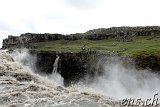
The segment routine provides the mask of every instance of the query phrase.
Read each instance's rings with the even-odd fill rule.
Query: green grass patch
[[[47,42],[34,43],[30,44],[30,45],[35,47],[35,50],[41,51],[53,51],[70,52],[80,52],[83,47],[85,47],[86,50],[91,49],[92,51],[96,51],[106,53],[116,53],[122,55],[129,55],[134,57],[140,54],[151,54],[160,56],[160,37],[159,35],[157,36],[142,36],[135,38],[135,40],[128,42],[122,42],[114,40],[115,39],[109,40],[88,40],[84,39],[80,40],[59,40]]]

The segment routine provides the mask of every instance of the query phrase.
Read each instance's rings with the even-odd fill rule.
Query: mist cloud
[[[148,70],[137,70],[133,65],[135,64],[127,65],[123,63],[126,62],[133,63],[135,62],[131,62],[130,59],[126,59],[125,61],[120,60],[120,58],[116,57],[105,57],[107,58],[103,58],[103,64],[96,69],[103,69],[103,75],[96,75],[93,81],[91,82],[87,82],[91,80],[87,78],[86,79],[85,83],[88,83],[85,85],[97,90],[107,96],[117,98],[120,100],[124,98],[141,98],[144,100],[148,98],[152,98],[153,95],[160,92],[160,85],[159,87],[160,80],[159,76]]]

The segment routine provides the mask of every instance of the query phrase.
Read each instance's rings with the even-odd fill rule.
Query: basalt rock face
[[[136,35],[143,35],[141,36],[148,34],[146,35],[150,35],[152,34],[147,32],[153,32],[153,35],[155,33],[159,33],[160,29],[160,27],[158,26],[147,26],[145,27],[119,27],[105,28],[95,29],[87,31],[86,33],[91,34],[115,34],[121,32],[125,32],[123,33],[127,32],[131,32],[135,33],[134,32],[138,34]]]
[[[69,84],[77,82],[83,77],[87,74],[87,68],[88,54],[86,53],[65,53],[49,52],[45,52],[41,51],[43,52],[31,52],[32,54],[36,54],[37,58],[36,66],[38,74],[39,73],[51,74],[53,69],[53,65],[58,54],[59,58],[58,65],[57,73],[58,71],[62,76],[64,79],[64,85],[68,86]]]
[[[51,74],[53,71],[53,65],[57,57],[57,54],[59,57],[57,73],[58,71],[64,79],[64,85],[67,86],[68,86],[73,83],[73,84],[79,81],[84,79],[86,75],[89,79],[90,77],[90,82],[95,77],[99,75],[103,75],[103,74],[105,70],[104,66],[105,66],[107,60],[110,64],[110,58],[117,58],[122,62],[124,67],[136,67],[136,69],[150,69],[150,70],[159,74],[160,74],[160,57],[156,56],[146,56],[142,55],[135,58],[125,57],[118,57],[110,55],[102,54],[92,54],[92,55],[86,52],[72,53],[67,52],[65,53],[60,53],[49,51],[51,52],[46,52],[40,51],[42,52],[38,52],[34,51],[36,52],[31,52],[32,54],[36,54],[37,58],[36,66],[38,74],[39,73]]]
[[[65,35],[59,34],[47,34],[49,33],[42,34],[26,33],[19,36],[20,37],[16,36],[8,36],[8,38],[3,40],[3,44],[2,48],[4,49],[14,47],[18,48],[22,46],[25,47],[29,46],[29,43],[34,43],[43,42],[50,41],[59,40],[65,37],[63,36]]]
[[[14,47],[18,48],[22,46],[25,47],[29,47],[29,44],[32,43],[42,42],[58,40],[62,39],[67,40],[74,40],[83,39],[96,40],[100,40],[112,38],[116,38],[117,40],[124,41],[131,41],[137,36],[150,36],[160,34],[160,27],[158,26],[147,26],[145,27],[114,27],[105,29],[105,28],[91,30],[86,32],[87,33],[79,33],[67,35],[57,34],[51,34],[47,33],[43,34],[27,33],[20,35],[19,37],[15,36],[8,36],[8,38],[3,40],[3,44],[2,48],[4,49],[12,47]]]
[[[3,40],[2,48],[5,49],[10,47],[13,46],[20,44],[19,37],[17,36],[13,36],[9,35],[8,38]]]
[[[157,73],[160,74],[160,56],[150,55],[139,55],[139,56],[135,58],[136,68],[139,69],[148,69],[152,70],[152,71]]]
[[[100,40],[110,38],[116,38],[117,40],[126,41],[131,41],[131,40],[135,38],[133,37],[140,36],[148,36],[160,34],[160,27],[158,26],[147,26],[145,27],[117,27],[107,28],[107,29],[105,28],[90,30],[85,33],[87,35],[86,37],[87,39],[96,40]]]

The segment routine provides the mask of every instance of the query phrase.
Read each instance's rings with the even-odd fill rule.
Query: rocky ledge
[[[8,38],[4,39],[3,42],[2,48],[4,49],[14,47],[18,47],[16,48],[23,47],[29,47],[30,42],[31,43],[34,43],[50,41],[61,40],[61,39],[68,40],[86,39],[93,40],[100,40],[112,38],[116,38],[117,40],[124,41],[131,41],[137,36],[148,36],[160,34],[160,27],[158,26],[148,26],[144,27],[119,27],[105,28],[90,30],[84,33],[79,33],[67,35],[59,34],[52,34],[46,33],[42,34],[30,33],[21,34],[20,36],[15,36],[9,35]]]

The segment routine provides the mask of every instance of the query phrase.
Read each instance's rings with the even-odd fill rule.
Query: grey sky
[[[104,28],[116,26],[135,26],[156,25],[160,25],[160,13],[159,15],[160,5],[159,7],[160,1],[158,0],[0,0],[0,46],[1,48],[2,39],[7,37],[7,35],[19,35],[22,33],[31,32],[36,33],[61,33],[66,34],[80,32],[84,32],[91,29],[100,28]]]
[[[69,6],[79,9],[90,9],[95,8],[98,4],[99,0],[65,0],[66,4]]]

